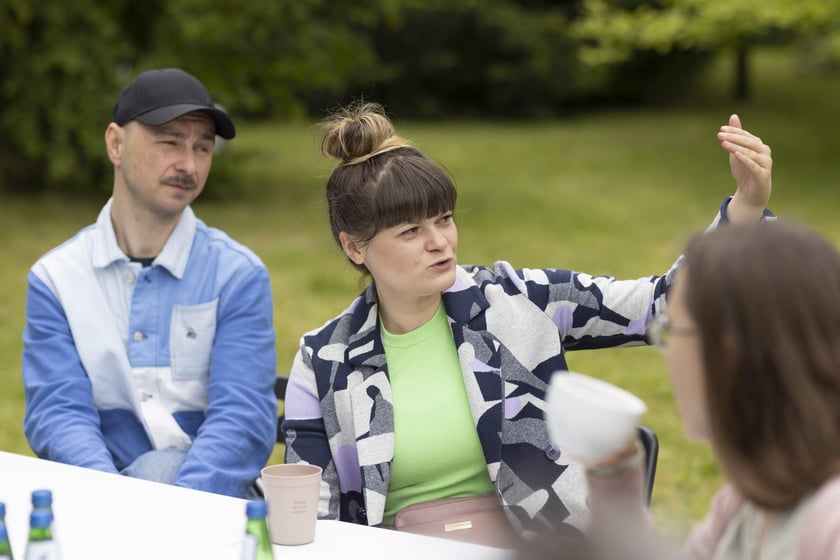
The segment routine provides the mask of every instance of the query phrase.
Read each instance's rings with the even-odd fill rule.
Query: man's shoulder
[[[33,265],[31,270],[37,274],[44,266],[65,261],[70,261],[78,264],[78,258],[89,250],[91,238],[96,227],[96,224],[91,224],[78,231],[75,235],[41,255]]]
[[[259,256],[252,249],[235,239],[225,231],[215,227],[209,226],[199,219],[196,219],[196,247],[208,251],[216,253],[220,258],[240,260],[244,266],[244,264],[254,267],[265,268],[265,265]]]

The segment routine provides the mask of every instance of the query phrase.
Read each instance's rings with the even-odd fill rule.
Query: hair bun
[[[359,163],[384,151],[409,146],[407,142],[395,134],[395,130],[380,104],[369,102],[350,105],[328,118],[322,125],[324,132],[321,144],[321,151],[323,155],[340,159],[343,164]]]

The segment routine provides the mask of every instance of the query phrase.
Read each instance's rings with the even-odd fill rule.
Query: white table
[[[4,452],[0,452],[0,500],[6,503],[6,521],[15,558],[24,558],[32,491],[40,487],[53,491],[56,533],[61,545],[64,560],[129,560],[133,559],[178,560],[238,560],[245,524],[245,500],[124,477]],[[509,551],[334,521],[318,521],[314,543],[301,546],[274,546],[276,559],[343,559],[375,560],[379,559],[490,560],[510,560],[514,555]]]

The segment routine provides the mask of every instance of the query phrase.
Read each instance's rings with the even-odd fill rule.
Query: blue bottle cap
[[[30,515],[30,526],[37,528],[44,528],[49,527],[52,522],[52,515],[49,511],[43,510],[33,510]]]
[[[51,490],[41,489],[39,490],[34,490],[32,493],[32,505],[36,507],[50,506],[52,503],[52,495]]]
[[[5,503],[4,502],[0,502],[0,518],[1,518],[5,517],[6,511]]]
[[[246,514],[248,518],[265,518],[267,514],[267,503],[263,500],[252,500],[247,503],[246,510]]]

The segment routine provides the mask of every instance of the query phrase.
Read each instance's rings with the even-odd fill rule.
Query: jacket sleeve
[[[511,299],[510,305],[515,306],[524,312],[524,305],[536,306],[554,325],[559,332],[566,350],[590,349],[643,344],[647,342],[646,327],[649,320],[664,304],[665,291],[671,276],[655,276],[633,280],[620,281],[608,276],[593,276],[580,272],[558,269],[513,269],[510,264],[500,261],[494,265],[496,280]],[[524,295],[528,299],[517,298],[518,293]]]
[[[211,355],[210,376],[207,389],[208,403],[203,422],[174,483],[181,486],[239,497],[243,497],[248,487],[256,480],[275,446],[278,406],[273,390],[276,373],[276,355],[272,297],[268,271],[261,265],[242,272],[223,295],[218,316],[218,325]]]
[[[100,428],[100,418],[94,404],[91,384],[81,363],[67,319],[60,303],[54,293],[31,271],[28,278],[22,371],[26,402],[24,430],[32,450],[40,457],[59,462],[113,473],[117,472],[113,459],[105,444]]]
[[[652,317],[665,309],[667,292],[682,262],[680,255],[665,274],[629,280],[618,280],[611,276],[595,276],[581,272],[558,269],[530,269],[514,270],[506,263],[496,263],[496,274],[508,278],[504,288],[507,293],[520,292],[547,314],[560,331],[565,349],[570,350],[592,349],[647,344],[646,328]],[[713,229],[728,222],[726,211],[731,196],[723,201],[719,211],[707,229]],[[763,219],[774,219],[772,212],[766,211]]]
[[[282,429],[284,434],[286,446],[285,463],[306,463],[320,466],[323,470],[318,514],[321,519],[340,519],[340,504],[341,500],[339,478],[327,435],[309,348],[303,342],[294,360],[287,389]]]

